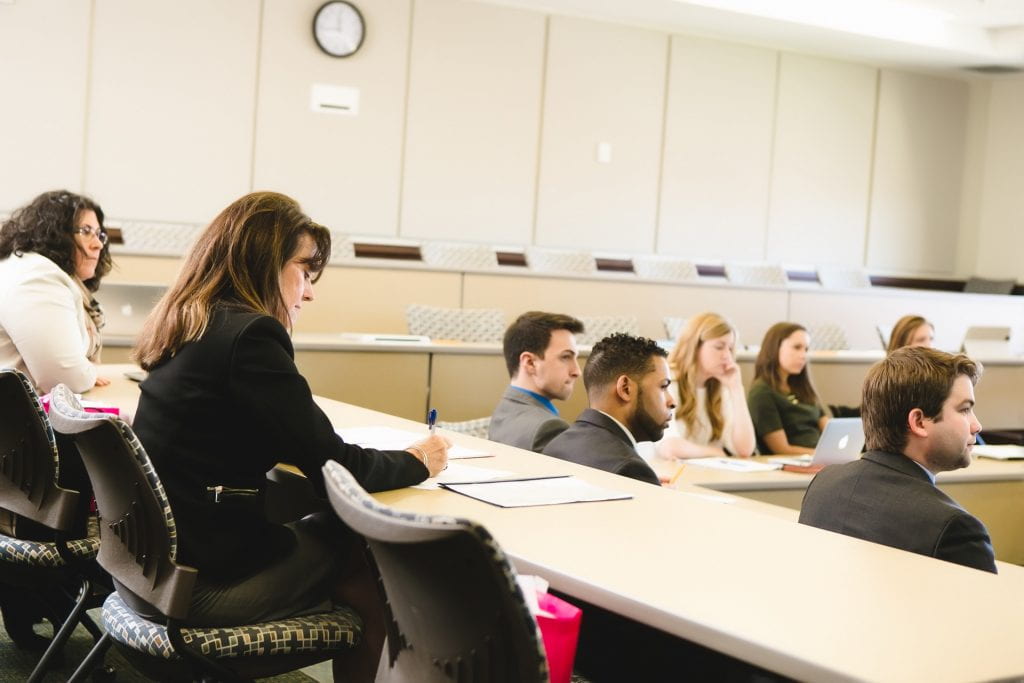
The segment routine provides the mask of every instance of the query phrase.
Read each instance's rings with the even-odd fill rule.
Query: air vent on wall
[[[1023,67],[1012,65],[996,65],[988,65],[970,66],[964,67],[964,70],[989,75],[1015,74],[1024,71]]]

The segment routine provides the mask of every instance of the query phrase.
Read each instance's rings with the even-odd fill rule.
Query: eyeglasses
[[[80,235],[87,239],[94,236],[99,240],[102,245],[106,245],[108,242],[108,234],[101,228],[95,228],[87,226],[73,228],[72,233]]]

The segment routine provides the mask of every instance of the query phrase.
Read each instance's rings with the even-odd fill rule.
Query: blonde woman
[[[670,358],[678,392],[677,409],[673,423],[666,435],[657,445],[657,455],[668,459],[731,455],[748,457],[754,453],[755,433],[748,409],[739,368],[735,360],[736,331],[729,321],[715,313],[707,312],[690,318],[680,334]]]
[[[905,347],[926,347],[930,348],[934,346],[934,326],[930,321],[919,315],[907,315],[900,318],[893,327],[886,353],[890,354],[897,349]]]

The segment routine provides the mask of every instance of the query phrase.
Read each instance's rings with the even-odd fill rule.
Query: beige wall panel
[[[339,332],[406,333],[405,310],[408,305],[416,303],[455,308],[460,307],[461,273],[418,270],[384,269],[330,266],[326,270],[314,289],[315,301],[305,306],[295,332]]]
[[[1024,145],[1024,80],[1018,79],[992,82],[989,104],[988,130],[981,200],[979,236],[976,273],[986,276],[1024,279],[1024,232],[1022,228],[1024,213],[1024,157],[1021,153]]]
[[[657,250],[691,257],[730,260],[760,260],[764,253],[774,116],[777,53],[768,50],[680,36],[672,37]]]
[[[249,190],[253,134],[253,106],[255,95],[260,5],[248,0],[182,0],[172,3],[136,2],[132,0],[96,0],[85,184],[87,191],[99,197],[112,217],[206,223],[229,203]]]
[[[982,272],[977,270],[979,243],[982,195],[985,189],[984,178],[985,160],[988,130],[989,104],[992,81],[971,81],[968,85],[969,89],[967,123],[959,229],[957,239],[955,275],[965,277]]]
[[[427,353],[348,352],[298,350],[295,359],[299,372],[307,379],[314,394],[413,420],[423,420],[426,409],[428,384],[429,358]]]
[[[462,0],[419,0],[414,7],[401,221],[401,236],[523,244],[531,242],[534,210],[544,57],[545,17],[541,14]]]
[[[0,89],[4,103],[0,110],[0,211],[7,212],[25,204],[41,192],[62,187],[74,191],[81,190],[84,127],[85,123],[90,4],[79,0],[34,0],[0,5]],[[96,199],[105,206],[105,196]]]
[[[671,316],[686,317],[704,311],[716,311],[729,317],[738,327],[742,344],[759,344],[764,332],[774,323],[785,319],[787,296],[786,290],[657,284],[624,280],[598,280],[540,277],[466,274],[463,301],[466,308],[491,307],[503,308],[509,320],[528,310],[536,309],[590,316],[632,316],[638,319],[641,334],[658,340],[666,337],[662,317]]]
[[[365,42],[355,55],[340,60],[320,52],[311,35],[312,18],[323,0],[265,0],[259,68],[259,91],[253,183],[256,188],[278,190],[295,196],[314,219],[342,232],[396,236],[398,229],[398,205],[409,27],[409,0],[358,3],[367,25]],[[359,89],[359,112],[355,117],[310,111],[312,84],[355,87]]]
[[[964,81],[883,70],[880,77],[875,155],[872,186],[867,261],[869,269],[951,274],[955,269],[968,118],[969,88]]]
[[[868,206],[869,177],[877,72],[870,67],[784,53],[780,60],[778,102],[769,219],[765,257],[770,262],[815,264],[828,263],[863,265],[864,243]]]
[[[180,271],[182,260],[177,258],[149,256],[141,256],[113,254],[113,267],[110,273],[104,278],[104,282],[157,284],[168,285],[172,284]]]
[[[662,133],[668,40],[666,34],[573,18],[554,16],[550,20],[535,243],[547,246],[582,246],[595,249],[653,252]],[[610,163],[597,162],[598,143],[607,143],[610,148]]]

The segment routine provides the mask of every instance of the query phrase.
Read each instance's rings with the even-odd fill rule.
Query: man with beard
[[[585,367],[583,377],[590,407],[582,413],[571,427],[552,440],[543,450],[545,454],[658,485],[658,476],[637,453],[636,444],[640,441],[658,441],[674,416],[675,401],[668,389],[671,382],[666,351],[649,339],[614,333],[595,344]]]
[[[863,385],[862,414],[868,450],[858,461],[825,468],[812,481],[804,497],[799,519],[801,523],[994,573],[996,569],[990,537],[984,525],[934,485],[936,473],[967,467],[971,462],[971,450],[981,426],[974,412],[974,388],[982,369],[964,354],[954,355],[924,347],[897,350],[870,370]]]
[[[553,400],[568,400],[581,373],[577,358],[578,354],[575,335],[584,332],[583,324],[575,318],[564,314],[530,311],[519,316],[506,330],[503,341],[503,352],[511,380],[492,416],[488,434],[490,440],[529,450],[539,452],[556,436],[568,428],[569,424],[560,417]]]

